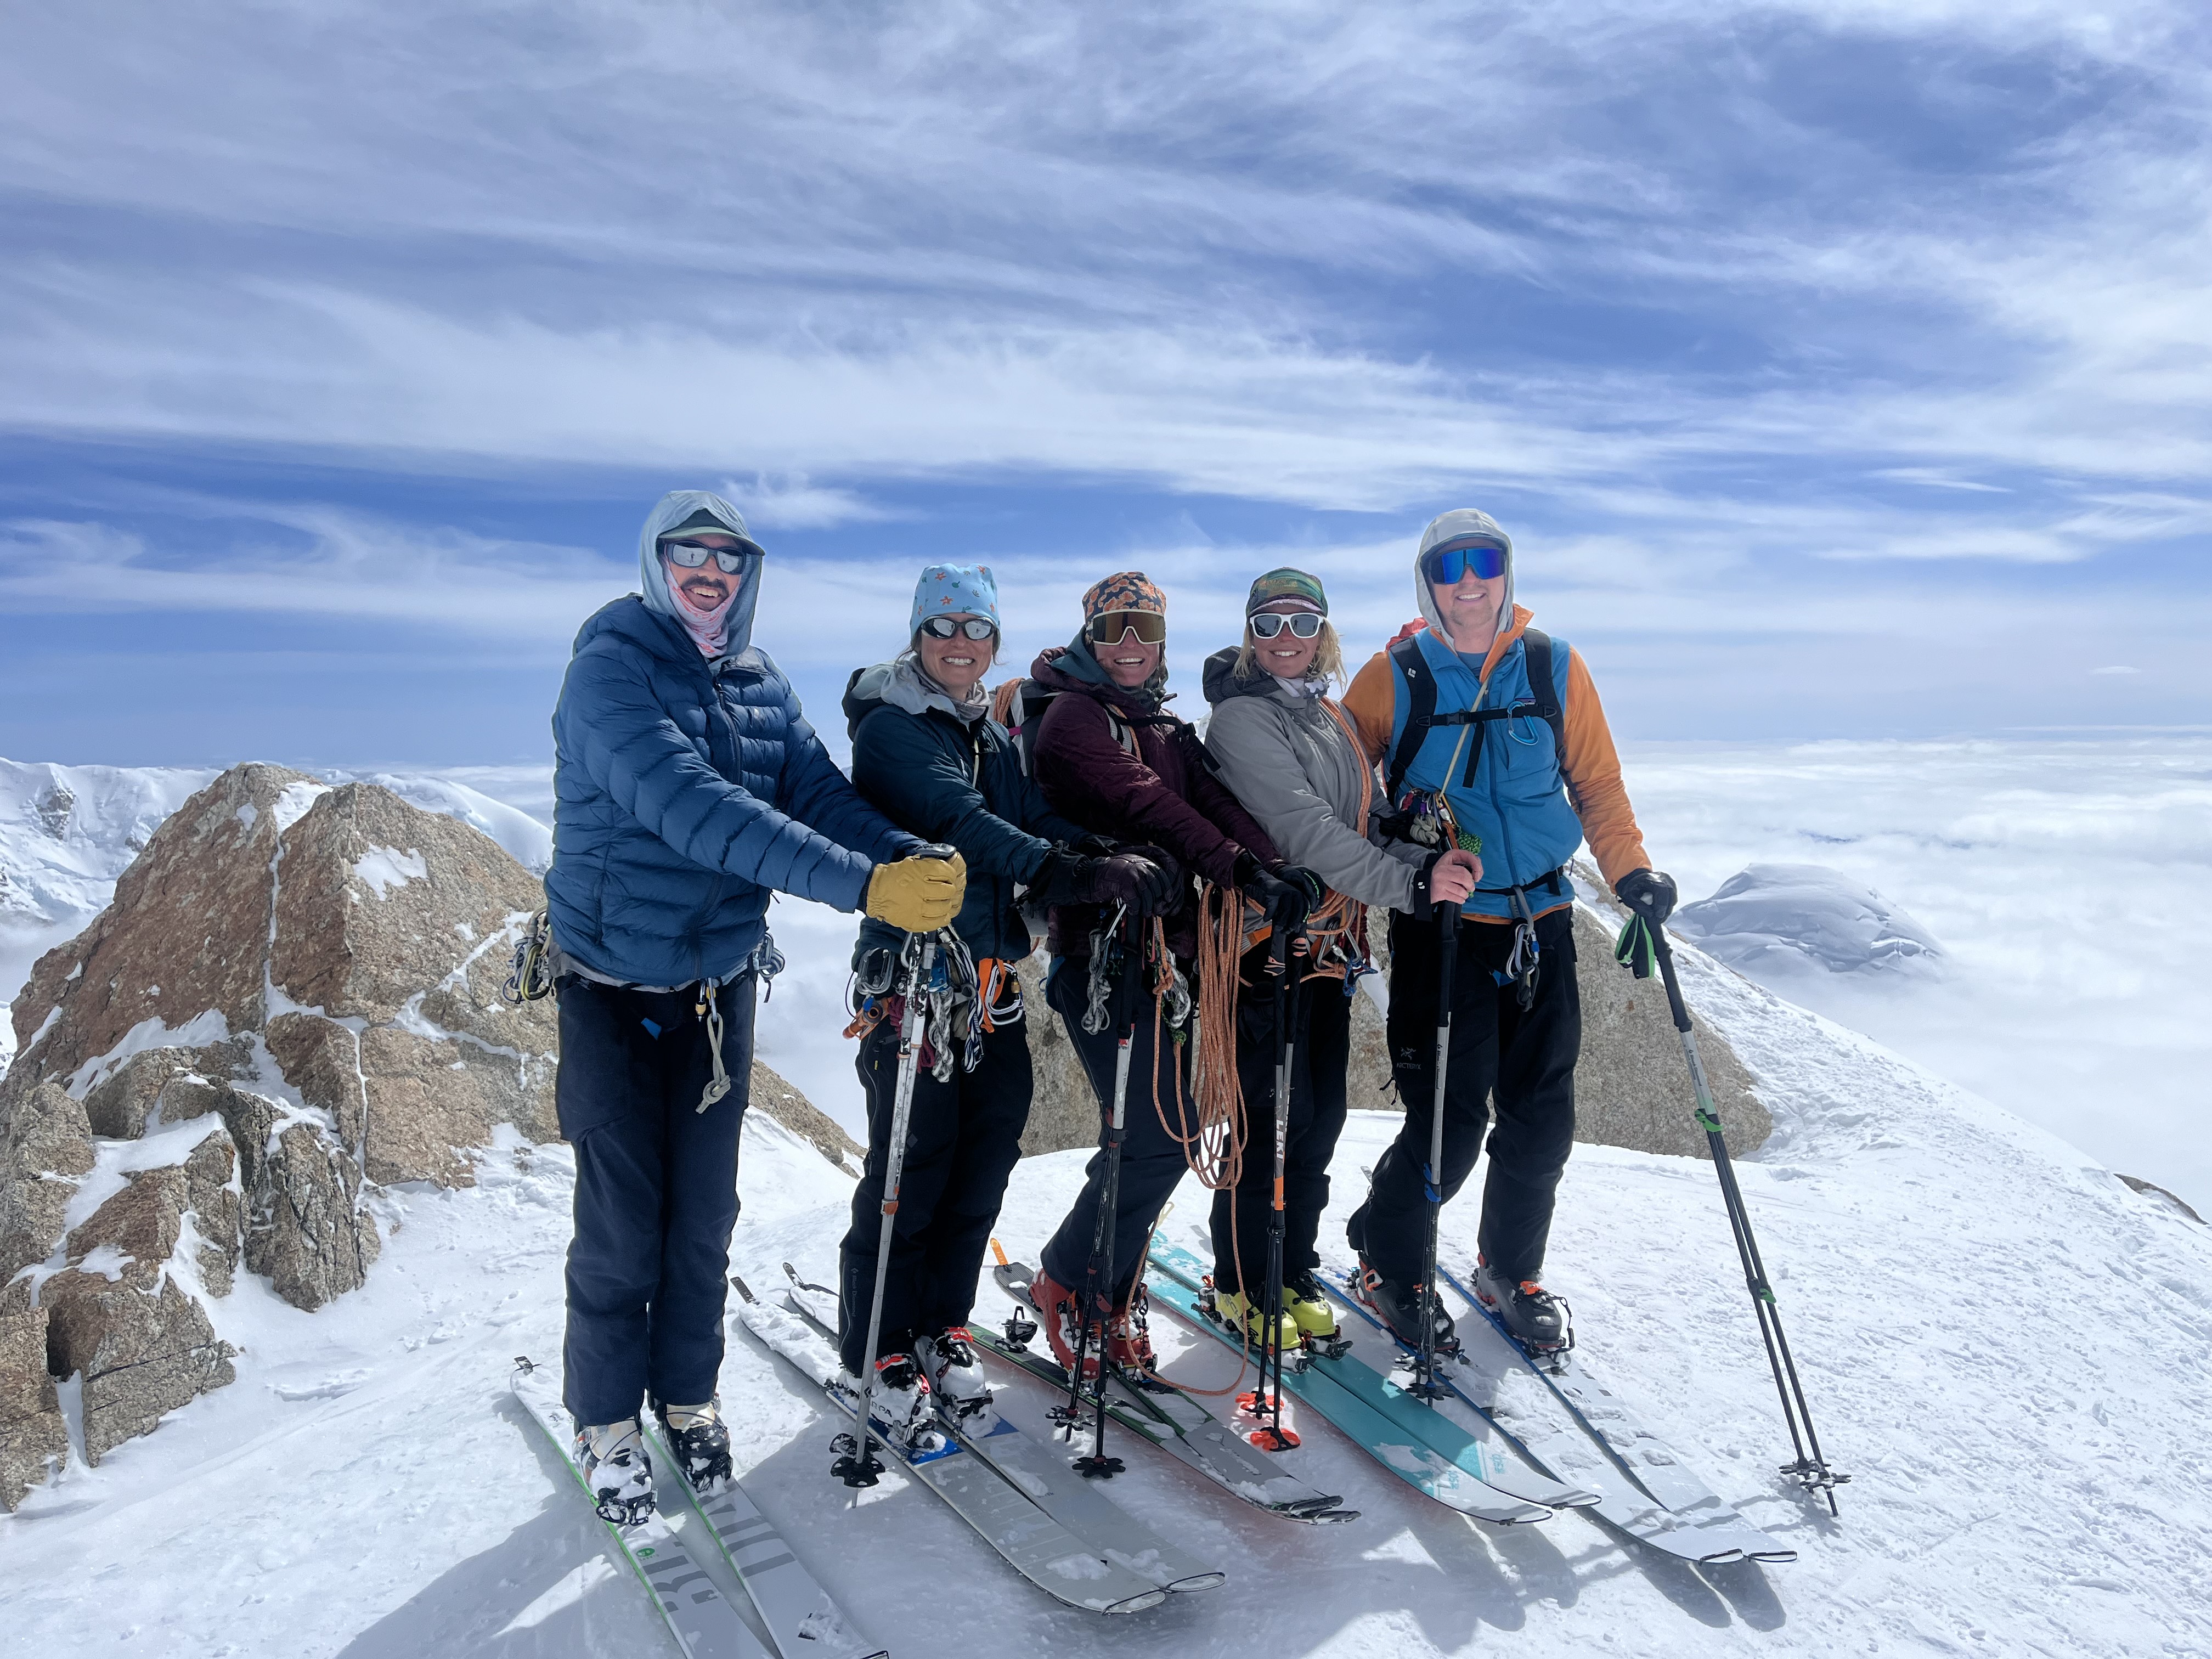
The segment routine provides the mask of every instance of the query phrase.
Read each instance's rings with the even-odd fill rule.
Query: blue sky
[[[1067,635],[1087,581],[1133,564],[1168,586],[1180,683],[1237,628],[1236,596],[1259,569],[1292,561],[1325,575],[1356,655],[1409,615],[1412,538],[1436,511],[1480,504],[1516,532],[1522,598],[1589,656],[1624,738],[1892,736],[2203,723],[2211,718],[2212,40],[2199,5],[1956,4],[1139,7],[267,4],[192,12],[95,3],[11,10],[0,46],[0,754],[77,762],[446,764],[537,759],[575,623],[631,581],[635,524],[664,488],[726,487],[772,550],[761,628],[826,727],[847,670],[896,647],[915,568],[931,557],[986,558],[1006,586],[1011,658]]]

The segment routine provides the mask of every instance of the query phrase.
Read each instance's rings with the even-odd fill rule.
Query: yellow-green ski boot
[[[1243,1293],[1216,1291],[1215,1307],[1218,1318],[1232,1330],[1243,1329],[1249,1337],[1257,1352],[1268,1340],[1265,1321],[1255,1306],[1249,1306]],[[1294,1319],[1279,1313],[1275,1317],[1276,1340],[1279,1341],[1286,1358],[1297,1353],[1302,1346],[1302,1332]]]

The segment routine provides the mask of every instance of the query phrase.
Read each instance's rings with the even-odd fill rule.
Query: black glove
[[[1629,872],[1615,884],[1614,893],[1621,902],[1654,927],[1663,924],[1674,909],[1677,901],[1677,889],[1673,878],[1663,873],[1646,868]]]
[[[1073,851],[1088,857],[1098,857],[1109,856],[1121,848],[1113,839],[1103,835],[1092,833],[1084,835],[1073,843]]]
[[[1261,868],[1249,852],[1239,858],[1237,888],[1246,896],[1261,906],[1273,928],[1285,932],[1294,932],[1303,924],[1312,906],[1308,893],[1303,885],[1285,880]]]
[[[1172,904],[1173,890],[1164,871],[1147,859],[1131,854],[1122,854],[1106,858],[1084,860],[1085,867],[1075,877],[1080,902],[1126,905],[1133,916],[1140,918],[1162,913]]]
[[[1300,888],[1307,895],[1309,913],[1322,907],[1328,890],[1326,884],[1316,872],[1305,867],[1285,864],[1279,866],[1275,873],[1283,880]]]

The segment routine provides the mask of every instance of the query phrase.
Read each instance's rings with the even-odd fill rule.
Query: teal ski
[[[1551,1518],[1555,1507],[1494,1486],[1455,1460],[1454,1449],[1441,1449],[1396,1422],[1371,1401],[1378,1391],[1366,1387],[1355,1372],[1347,1378],[1342,1363],[1316,1358],[1285,1366],[1285,1384],[1294,1396],[1416,1491],[1471,1517],[1498,1524],[1529,1524]],[[1238,1339],[1214,1319],[1200,1300],[1205,1290],[1202,1267],[1188,1252],[1154,1238],[1148,1295],[1188,1322],[1234,1350],[1241,1347]]]

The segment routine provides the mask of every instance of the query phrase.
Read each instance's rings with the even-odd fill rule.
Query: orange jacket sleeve
[[[1390,744],[1395,711],[1394,673],[1386,652],[1376,653],[1357,673],[1340,705],[1351,718],[1361,745],[1370,764],[1381,762]]]
[[[1571,803],[1582,824],[1586,840],[1609,888],[1632,870],[1651,867],[1621,776],[1618,756],[1594,683],[1580,652],[1571,649],[1564,720],[1566,750],[1563,766]]]

